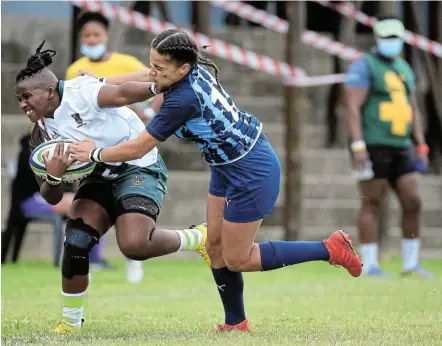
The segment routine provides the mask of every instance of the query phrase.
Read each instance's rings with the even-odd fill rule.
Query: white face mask
[[[94,46],[90,46],[83,44],[81,45],[80,52],[84,55],[88,57],[93,60],[97,60],[101,57],[106,53],[107,49],[106,45],[103,43]]]

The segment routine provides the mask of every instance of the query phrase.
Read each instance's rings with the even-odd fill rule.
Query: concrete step
[[[19,139],[33,126],[24,114],[18,114],[11,115],[3,115],[1,125],[2,162],[15,158],[19,148]],[[325,125],[316,125],[304,124],[301,139],[304,148],[323,148],[325,143],[327,130]],[[285,133],[285,127],[281,119],[274,118],[273,120],[262,120],[264,125],[264,132],[274,147],[279,151],[283,148],[283,144]],[[191,152],[198,152],[197,148],[188,141],[181,141],[173,136],[165,143],[160,145],[160,148],[179,154],[181,149],[185,151],[190,148]],[[179,148],[181,143],[188,146],[185,148]],[[254,110],[259,110],[259,106]],[[264,112],[263,114],[270,114]],[[248,110],[248,108],[243,109]]]
[[[328,202],[329,200],[346,202],[352,200],[359,208],[359,192],[356,184],[351,179],[338,175],[304,175],[302,178],[303,184],[302,196],[307,199]],[[169,171],[168,192],[172,199],[185,200],[190,195],[196,198],[206,198],[210,177],[210,173],[203,172]],[[438,205],[442,206],[442,183],[428,177],[421,177],[419,181],[419,190],[425,205]],[[282,204],[284,197],[284,188],[285,180],[283,176],[281,183],[280,198],[278,204]],[[391,206],[396,210],[400,209],[396,198],[391,198]]]
[[[320,173],[328,175],[330,174],[345,175],[350,178],[351,174],[351,163],[349,159],[349,152],[344,149],[327,149],[306,147],[301,150],[302,163],[302,168],[303,174],[316,174]],[[175,138],[170,138],[166,142],[159,145],[159,149],[167,164],[170,170],[208,170],[207,166],[204,162],[196,146],[191,143],[186,143],[186,141]],[[282,135],[279,139],[279,132],[275,132],[270,141],[275,144],[274,147],[280,160],[284,172],[286,156],[285,151],[282,147]],[[321,143],[321,135],[314,134],[321,131],[312,130],[312,135],[307,137],[308,132],[303,134],[303,141],[305,145],[314,145],[319,146]]]
[[[335,228],[340,228],[342,225],[355,223],[359,209],[359,204],[354,200],[348,200],[345,202],[341,200],[330,200],[326,201],[307,199],[302,200],[303,208],[301,224],[305,226],[323,227],[325,225]],[[158,221],[165,223],[179,222],[188,225],[205,221],[206,209],[206,198],[198,198],[193,195],[189,196],[187,200],[178,200],[169,194],[166,199]],[[422,213],[422,227],[442,227],[442,216],[440,206],[426,205]],[[267,226],[280,226],[283,222],[283,207],[278,203],[278,204],[263,224]],[[390,215],[389,222],[391,226],[400,226],[400,211],[392,208]]]
[[[350,162],[346,150],[328,149],[303,149],[301,154],[302,156],[302,162],[303,172],[307,174],[317,174],[318,172],[350,175]],[[175,138],[169,138],[165,143],[161,143],[158,147],[165,161],[168,166],[169,170],[196,170],[194,171],[209,170],[201,156],[197,147],[188,141]],[[278,138],[270,138],[271,143],[275,143],[274,147],[280,159],[283,170],[285,166],[285,151],[281,148],[283,137],[278,132],[274,132],[272,137],[276,136]],[[317,138],[313,140],[317,145],[319,141]]]
[[[337,175],[304,175],[302,193],[303,199],[303,218],[302,222],[304,226],[317,226],[330,225],[334,227],[339,227],[344,224],[350,224],[355,223],[360,204],[356,184],[345,177]],[[168,191],[159,220],[166,224],[194,224],[205,220],[205,210],[210,176],[208,172],[169,171]],[[424,227],[442,227],[442,182],[436,178],[422,177],[419,183],[423,204],[423,212],[422,221]],[[284,190],[282,185],[280,196],[274,209],[269,217],[263,222],[267,225],[281,225],[284,199]],[[2,169],[2,204],[6,206],[10,204],[9,187],[9,178],[5,169]],[[399,225],[400,209],[396,198],[392,197],[390,205],[391,209],[390,225]],[[9,207],[5,207],[2,211],[3,220],[5,220]]]
[[[254,96],[236,96],[232,92],[232,96],[236,105],[241,109],[249,112],[255,115],[263,122],[271,124],[272,123],[284,124],[285,120],[285,102],[283,97],[271,96],[256,97]],[[308,96],[302,104],[301,123],[305,125],[325,126],[326,122],[326,100],[325,95],[317,95]]]
[[[339,228],[346,224],[352,224],[356,223],[357,217],[359,210],[359,204],[354,200],[336,200],[332,199],[323,201],[308,199],[302,200],[303,208],[301,224],[305,226],[310,226],[321,227],[324,225],[329,225],[333,227]],[[425,205],[422,211],[422,227],[442,227],[442,214],[440,205]],[[283,219],[283,209],[282,205],[278,203],[268,218],[262,224],[275,226],[282,225]],[[400,218],[401,212],[392,203],[391,210],[389,217],[389,226],[400,226]]]
[[[355,222],[360,205],[356,187],[350,183],[345,184],[345,178],[336,178],[336,186],[333,178],[322,180],[319,176],[305,177],[305,183],[303,191],[303,217],[302,224],[306,226],[314,226],[331,225],[335,227],[345,224],[351,224]],[[193,224],[205,220],[205,207],[208,191],[209,175],[202,173],[188,173],[171,171],[169,175],[168,193],[159,220],[165,223],[172,223],[172,220],[180,220],[185,223]],[[422,217],[423,227],[442,227],[442,198],[440,192],[442,187],[433,180],[422,179],[422,185],[421,193],[424,205]],[[276,206],[269,217],[263,222],[267,225],[282,225],[283,190]],[[390,225],[399,225],[399,206],[395,198],[391,198]],[[193,203],[182,203],[190,199]]]

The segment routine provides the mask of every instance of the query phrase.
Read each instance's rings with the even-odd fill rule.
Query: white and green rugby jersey
[[[81,141],[85,139],[89,139],[95,142],[98,147],[110,147],[137,137],[145,130],[145,125],[132,110],[126,107],[110,108],[100,108],[98,105],[98,94],[101,87],[105,84],[90,76],[81,76],[67,81],[60,81],[59,86],[59,90],[61,97],[61,103],[54,113],[54,118],[45,118],[38,121],[39,126],[52,139],[60,138]],[[142,167],[147,167],[157,162],[158,150],[155,146],[151,151],[141,158],[127,162],[128,164],[135,165]],[[106,163],[110,165],[119,165],[122,163]]]

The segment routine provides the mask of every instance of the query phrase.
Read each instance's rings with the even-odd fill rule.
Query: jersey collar
[[[60,99],[62,99],[64,91],[64,80],[59,80],[58,83],[57,89],[60,96]]]

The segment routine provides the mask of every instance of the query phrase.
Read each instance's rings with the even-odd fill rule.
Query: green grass
[[[271,272],[245,274],[245,302],[253,333],[249,334],[235,333],[216,335],[207,332],[223,319],[222,307],[210,272],[201,260],[194,259],[182,260],[150,260],[145,263],[145,280],[136,286],[125,282],[124,261],[114,261],[119,270],[93,273],[93,279],[87,295],[84,328],[74,334],[61,336],[53,334],[52,330],[60,320],[62,303],[59,272],[46,262],[26,262],[2,267],[2,345],[48,344],[67,345],[198,345],[212,346],[217,345],[441,345],[442,327],[442,261],[427,261],[423,264],[440,277],[429,282],[415,277],[403,278],[399,276],[389,280],[350,277],[344,269],[338,269],[322,263],[309,263]],[[394,260],[384,266],[397,273],[401,267],[399,261]]]

